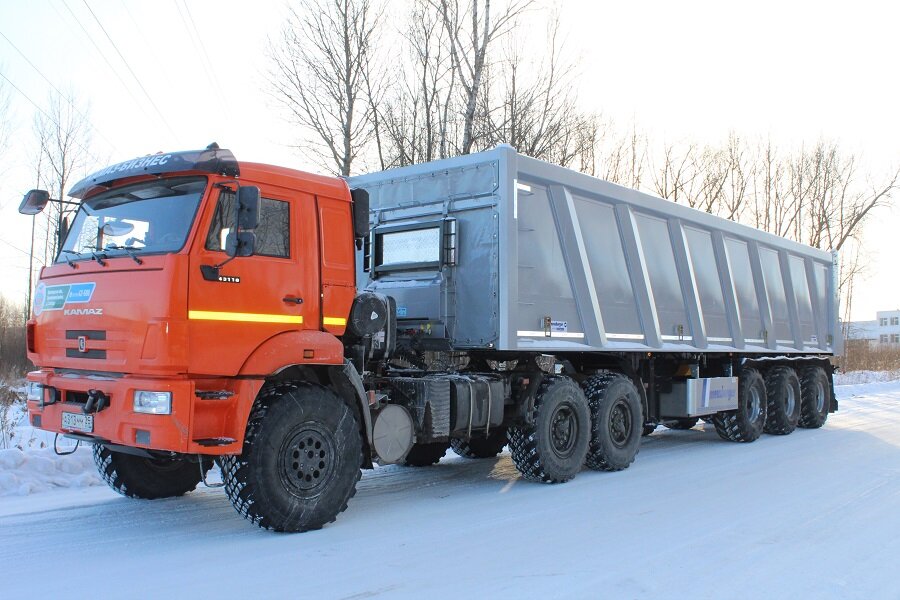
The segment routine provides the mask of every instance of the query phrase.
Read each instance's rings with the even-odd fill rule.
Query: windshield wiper
[[[138,248],[130,245],[122,246],[112,243],[106,245],[105,250],[124,250],[138,265],[142,265],[144,261],[137,256],[136,252],[135,252]]]
[[[100,266],[106,266],[104,259],[108,259],[108,255],[101,251],[99,252],[91,250],[92,259],[97,261]]]
[[[70,254],[79,255],[82,253],[76,251],[63,249],[59,252],[66,255]],[[77,268],[76,264],[70,260],[68,256],[64,256],[66,263],[73,269]]]

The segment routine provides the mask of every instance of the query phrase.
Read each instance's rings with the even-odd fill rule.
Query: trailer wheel
[[[561,483],[574,478],[581,469],[585,459],[590,438],[590,413],[584,393],[571,378],[563,376],[546,376],[535,397],[532,425],[512,427],[508,430],[509,446],[514,464],[525,480],[545,483]]]
[[[663,421],[664,426],[673,430],[687,430],[691,429],[699,422],[699,418],[695,417],[691,418],[682,418],[671,420]]]
[[[800,382],[794,369],[787,367],[774,367],[767,372],[765,379],[765,384],[767,392],[767,418],[764,430],[768,434],[783,435],[791,434],[797,426],[801,413],[801,389]]]
[[[100,444],[93,444],[93,458],[100,475],[113,490],[126,497],[150,500],[164,498],[181,496],[195,489],[201,480],[199,464],[186,459],[152,459],[113,451]],[[207,472],[212,465],[211,460],[208,465],[204,465]]]
[[[404,460],[406,466],[422,467],[437,464],[446,453],[450,446],[449,442],[435,442],[433,443],[414,444]]]
[[[480,458],[491,458],[497,456],[507,444],[507,434],[505,428],[499,428],[494,430],[486,437],[466,439],[451,439],[450,444],[455,453],[462,457],[475,459]]]
[[[639,449],[643,428],[641,424],[643,420],[642,405],[639,393],[631,379],[621,374],[606,373],[591,376],[583,384],[591,412],[592,434],[585,465],[594,470],[617,471],[625,469],[634,461]]]
[[[738,397],[738,409],[716,413],[713,417],[713,423],[718,434],[722,439],[737,442],[752,442],[759,438],[763,432],[766,421],[767,407],[767,399],[765,382],[761,374],[756,369],[746,368],[742,373],[739,380]]]
[[[802,428],[819,428],[823,426],[827,419],[831,403],[831,389],[827,374],[821,367],[808,367],[800,370],[801,404],[801,413],[798,426]]]
[[[301,382],[285,382],[265,386],[250,414],[241,455],[224,456],[221,461],[226,494],[239,514],[261,527],[277,531],[296,532],[318,529],[334,520],[343,511],[354,494],[361,473],[362,443],[354,410],[329,389],[316,384]]]

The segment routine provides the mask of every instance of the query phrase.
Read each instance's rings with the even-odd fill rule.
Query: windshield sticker
[[[36,317],[45,311],[61,310],[65,305],[86,303],[91,300],[95,287],[95,282],[49,286],[47,286],[41,281],[35,291],[33,311]]]

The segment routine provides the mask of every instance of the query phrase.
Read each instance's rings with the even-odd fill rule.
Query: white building
[[[900,345],[900,310],[893,310],[891,311],[878,311],[876,320],[877,324],[877,336],[876,340],[879,345]]]

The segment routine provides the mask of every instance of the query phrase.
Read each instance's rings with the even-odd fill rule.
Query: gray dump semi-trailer
[[[750,443],[763,433],[788,434],[798,427],[819,428],[836,408],[829,357],[840,353],[836,256],[759,230],[522,155],[505,145],[487,152],[351,178],[351,187],[365,189],[370,201],[370,234],[358,251],[358,286],[396,317],[364,343],[354,361],[367,373],[373,410],[374,452],[381,461],[421,465],[436,463],[449,446],[466,457],[495,456],[508,442],[513,460],[524,478],[546,482],[566,482],[583,467],[619,471],[633,462],[642,437],[661,423],[673,428],[690,428],[702,417],[711,422],[722,439]]]

